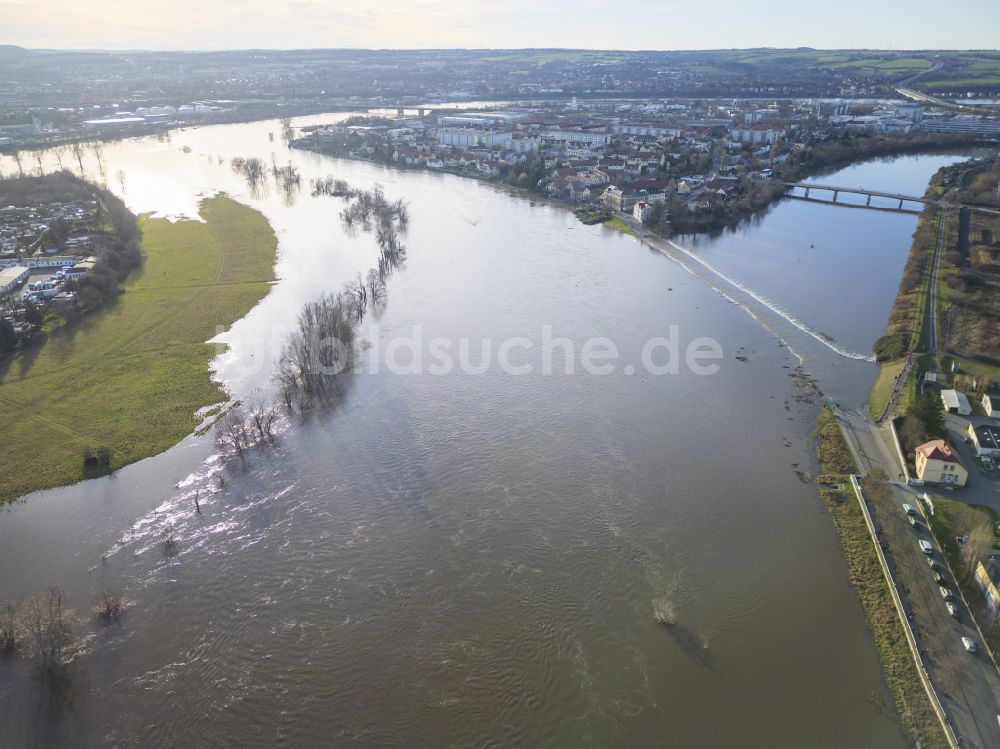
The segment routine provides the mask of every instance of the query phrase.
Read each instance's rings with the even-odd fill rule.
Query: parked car
[[[939,592],[942,598],[947,601],[954,599],[953,593],[952,593],[949,588],[945,587],[940,587]]]
[[[959,610],[956,604],[952,602],[946,602],[945,605],[948,612],[951,617],[958,619],[959,617]]]
[[[918,543],[920,548],[923,553],[930,555],[934,553],[933,546],[927,541],[922,539],[918,541]]]
[[[919,524],[914,516],[910,515],[912,516],[907,516],[908,521],[910,525],[914,528],[919,528]]]
[[[989,471],[993,471],[994,467],[993,461],[988,457],[984,456],[982,459],[982,466],[984,470]]]
[[[927,560],[928,566],[933,570],[941,570],[941,565],[937,561],[932,558],[928,557]]]
[[[934,581],[940,585],[944,585],[946,581],[943,575],[937,571],[933,571],[933,577]]]
[[[967,637],[962,637],[962,643],[965,650],[970,653],[975,653],[977,649],[976,643],[971,638]]]
[[[909,504],[905,504],[901,505],[903,510],[906,515],[912,516],[916,514],[916,512],[913,506]]]

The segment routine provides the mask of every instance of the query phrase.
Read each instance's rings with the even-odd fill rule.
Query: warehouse
[[[30,272],[29,268],[21,266],[16,266],[0,270],[0,295],[5,295],[19,287],[28,277]]]

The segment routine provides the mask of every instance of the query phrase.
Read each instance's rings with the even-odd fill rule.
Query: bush
[[[872,349],[878,362],[889,361],[895,360],[904,357],[908,352],[908,336],[902,333],[891,333],[882,336],[874,342]]]

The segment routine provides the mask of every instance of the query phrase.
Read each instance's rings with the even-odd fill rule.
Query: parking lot
[[[975,455],[973,447],[966,443],[966,428],[968,423],[999,425],[999,421],[983,417],[970,416],[968,417],[945,414],[945,422],[948,433],[948,441],[957,452],[969,471],[969,480],[964,488],[950,491],[942,490],[943,496],[970,504],[977,504],[990,507],[1000,513],[1000,469],[995,468],[991,471],[984,470]]]
[[[898,591],[907,611],[931,681],[938,689],[943,705],[963,746],[990,747],[1000,746],[1000,676],[959,593],[959,587],[940,549],[930,534],[914,493],[902,487],[895,487],[882,502],[869,495],[871,510],[888,563],[898,584]],[[958,612],[957,619],[951,616],[940,591],[942,587],[948,588]],[[904,503],[913,506],[917,517],[916,526],[911,526],[903,509]],[[962,637],[968,637],[977,644],[977,653],[965,652]],[[935,581],[929,558],[934,560],[942,577],[941,585]],[[921,539],[931,544],[934,553],[926,555],[919,546]]]
[[[918,497],[924,490],[893,482],[890,490],[879,500],[878,493],[866,492],[868,504],[879,539],[916,638],[923,665],[931,682],[937,690],[947,716],[962,747],[1000,747],[1000,674],[984,645],[941,550],[928,529]],[[890,476],[901,475],[902,470],[886,424],[880,429],[855,412],[840,412],[839,417],[860,470],[866,475],[876,464]],[[970,449],[956,434],[949,435],[969,465],[971,477],[969,489],[929,490],[933,494],[960,501],[979,503],[1000,508],[1000,490],[997,472],[981,472]],[[941,567],[942,583],[953,592],[959,617],[954,619],[949,613],[925,554],[918,545],[921,539],[933,546],[932,558]],[[918,527],[910,526],[903,504],[912,505],[919,516]],[[961,637],[969,637],[977,643],[977,653],[965,652]],[[965,428],[956,422],[957,430]]]

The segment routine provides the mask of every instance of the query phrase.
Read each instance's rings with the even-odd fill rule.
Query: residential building
[[[921,482],[957,486],[961,487],[965,485],[968,479],[968,471],[958,456],[944,440],[939,439],[928,442],[918,447],[915,452],[915,462],[917,477]]]
[[[633,209],[633,215],[635,219],[643,223],[644,223],[652,216],[653,206],[649,203],[645,201],[637,201]]]
[[[950,413],[966,416],[970,415],[972,412],[971,406],[965,394],[953,389],[941,390],[941,398],[944,410]]]
[[[611,140],[611,135],[605,132],[587,131],[561,130],[550,129],[541,132],[541,138],[546,141],[560,143],[581,143],[590,146],[604,146],[609,144]]]
[[[1000,419],[1000,397],[987,394],[984,394],[982,398],[982,404],[987,416],[996,419]]]
[[[966,433],[971,442],[974,447],[977,457],[1000,458],[1000,427],[996,427],[991,425],[974,425],[970,423],[967,428]]]
[[[728,132],[729,137],[735,142],[742,143],[749,143],[754,145],[773,144],[780,138],[784,136],[784,131],[776,129],[758,126],[743,127],[745,128],[736,127],[730,128]]]
[[[991,559],[984,563],[981,559],[978,563],[975,570],[975,579],[986,600],[991,611],[996,612],[1000,606],[1000,588],[997,587],[1000,582],[1000,570],[994,560]]]

